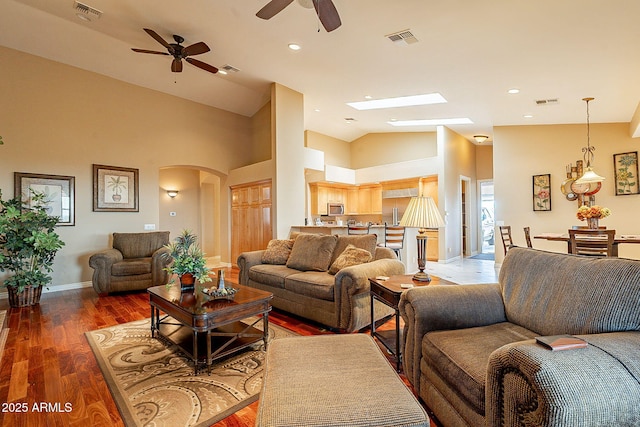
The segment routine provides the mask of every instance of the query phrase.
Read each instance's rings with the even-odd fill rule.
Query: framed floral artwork
[[[632,152],[614,154],[615,188],[615,196],[640,194],[640,187],[638,183],[638,151]]]
[[[544,174],[540,175],[533,175],[533,211],[551,211],[551,191],[550,174]]]
[[[64,176],[14,172],[14,194],[19,197],[23,204],[30,207],[32,206],[32,197],[34,193],[39,193],[44,195],[45,208],[50,216],[54,216],[58,218],[57,226],[71,226],[75,225],[75,211],[74,207],[75,191],[75,177],[71,176]]]
[[[100,165],[93,164],[93,182],[94,186],[93,203],[93,211],[98,212],[138,212],[139,208],[138,204],[139,198],[139,186],[138,169]]]

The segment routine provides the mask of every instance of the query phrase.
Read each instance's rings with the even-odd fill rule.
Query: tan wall
[[[358,169],[424,158],[434,157],[438,155],[437,149],[436,136],[436,132],[416,132],[414,133],[376,133],[368,134],[351,142],[351,169]]]
[[[324,152],[324,160],[326,165],[336,166],[346,168],[351,168],[351,143],[319,133],[311,131],[305,131],[305,146],[314,149]]]
[[[251,156],[250,163],[256,163],[269,160],[272,158],[271,145],[271,102],[269,101],[252,117],[251,122],[252,133],[251,138]]]
[[[0,83],[0,133],[5,143],[0,148],[0,186],[5,196],[13,196],[13,171],[76,176],[75,211],[76,225],[72,227],[58,227],[59,233],[66,244],[56,257],[53,276],[53,285],[71,284],[90,280],[92,271],[87,264],[91,254],[110,245],[110,234],[115,231],[126,232],[142,231],[145,223],[159,224],[159,172],[161,167],[185,165],[218,172],[223,176],[233,169],[250,163],[251,129],[249,118],[125,83],[99,75],[6,48],[0,47],[0,62],[3,68]],[[92,212],[92,163],[135,168],[139,169],[140,185],[140,212],[128,213]]]
[[[489,180],[493,178],[493,145],[481,145],[476,147],[475,151],[476,153],[476,174],[477,180]]]
[[[565,168],[567,164],[582,160],[582,147],[586,146],[586,125],[542,125],[521,127],[498,127],[494,128],[495,196],[496,201],[495,220],[512,226],[512,234],[516,245],[524,245],[523,227],[530,226],[533,235],[546,232],[565,233],[572,225],[585,225],[574,217],[578,206],[576,201],[568,201],[560,190],[561,183],[566,179]],[[596,146],[594,166],[597,173],[606,178],[601,189],[596,195],[596,203],[612,209],[612,215],[600,223],[622,234],[640,234],[635,218],[640,202],[640,195],[615,196],[613,154],[640,150],[640,140],[629,137],[629,123],[591,124],[591,145]],[[532,201],[532,175],[551,173],[551,211],[533,212]],[[559,242],[550,242],[534,238],[533,247],[560,252],[566,252],[566,244]],[[640,245],[622,244],[619,248],[619,256],[640,259]],[[499,264],[503,257],[503,250],[498,237],[496,248],[496,260]]]

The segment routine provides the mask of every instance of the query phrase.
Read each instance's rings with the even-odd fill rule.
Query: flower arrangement
[[[604,218],[611,215],[611,211],[609,208],[598,206],[600,205],[588,206],[584,205],[579,207],[576,215],[579,220],[584,221],[591,218],[600,219]]]

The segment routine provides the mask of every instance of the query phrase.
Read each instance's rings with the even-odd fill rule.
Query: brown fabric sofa
[[[242,253],[238,258],[237,263],[240,270],[240,284],[264,290],[273,293],[272,305],[277,308],[314,321],[335,329],[350,332],[359,330],[371,323],[371,314],[368,278],[382,275],[389,276],[404,273],[404,266],[390,249],[376,247],[376,238],[375,234],[359,236],[338,236],[299,234],[291,243],[291,252],[289,256],[269,256],[270,249]],[[341,262],[352,259],[346,252],[359,253],[373,260],[345,267]],[[374,308],[376,319],[380,319],[394,313],[390,308],[376,301]],[[330,267],[339,265],[340,269],[334,275],[329,273]],[[262,261],[280,259],[279,263],[271,265]]]
[[[498,285],[434,286],[410,289],[401,297],[400,310],[405,323],[404,369],[408,379],[443,426],[640,426],[640,261],[615,258],[598,259],[515,247],[508,251],[501,268]],[[561,334],[575,335],[589,342],[587,348],[559,351],[552,351],[535,342],[535,336],[551,336]]]
[[[163,269],[172,261],[166,254],[170,251],[163,246],[169,243],[169,231],[159,231],[157,232],[131,233],[113,233],[113,247],[90,256],[89,264],[94,270],[92,281],[95,291],[100,295],[105,295],[114,292],[140,290],[153,286],[167,284],[170,275]]]

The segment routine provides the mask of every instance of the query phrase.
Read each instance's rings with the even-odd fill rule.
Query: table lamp
[[[431,281],[431,277],[424,271],[426,264],[426,254],[427,236],[426,232],[428,228],[437,228],[445,226],[444,220],[440,214],[434,200],[430,197],[421,196],[417,197],[412,197],[408,206],[400,222],[401,226],[413,228],[418,228],[417,242],[418,256],[417,254],[419,272],[415,273],[412,280],[426,282]]]

